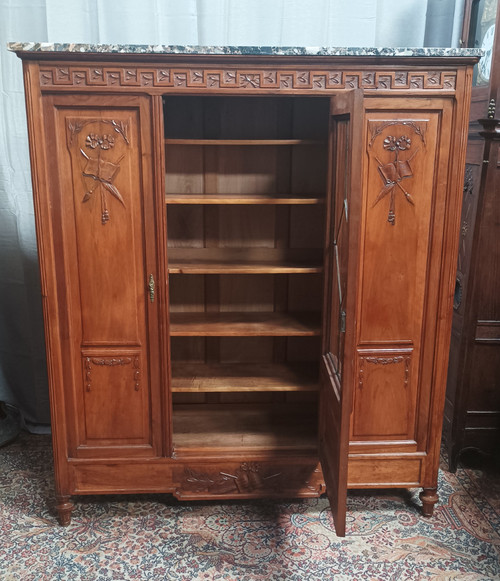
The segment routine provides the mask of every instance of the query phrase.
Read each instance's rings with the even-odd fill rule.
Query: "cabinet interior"
[[[170,384],[173,402],[173,443],[177,451],[198,447],[295,449],[316,448],[318,379],[321,339],[324,229],[328,158],[329,99],[313,97],[168,97],[164,98],[166,190],[171,371]]]

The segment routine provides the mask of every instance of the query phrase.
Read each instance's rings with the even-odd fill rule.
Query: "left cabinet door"
[[[57,313],[46,314],[46,324],[54,328],[56,316],[62,380],[52,381],[52,396],[62,405],[65,428],[54,426],[59,436],[67,441],[69,458],[94,458],[156,456],[161,453],[161,390],[158,305],[159,286],[156,227],[163,219],[155,210],[152,121],[150,98],[146,96],[125,96],[53,95],[44,97],[44,131],[43,140],[46,184],[38,194],[51,224],[39,220],[39,229],[50,228],[52,256],[43,256],[42,277],[45,268],[52,275],[46,292],[57,295]]]

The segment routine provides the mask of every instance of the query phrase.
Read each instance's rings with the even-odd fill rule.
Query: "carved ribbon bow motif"
[[[103,134],[105,135],[89,134],[86,139],[85,143],[86,147],[92,150],[97,150],[97,157],[91,157],[80,147],[80,152],[87,161],[83,170],[82,175],[95,181],[94,185],[86,192],[82,200],[84,202],[89,201],[96,190],[99,190],[101,195],[101,221],[104,226],[110,219],[109,212],[107,207],[106,192],[108,192],[121,202],[121,204],[125,206],[124,200],[117,188],[113,185],[113,181],[118,173],[120,168],[119,164],[124,156],[120,157],[116,162],[112,162],[102,159],[101,154],[103,150],[108,150],[114,147],[115,143],[115,139],[113,135]]]
[[[376,156],[375,159],[379,165],[378,170],[381,176],[384,185],[376,199],[373,206],[377,205],[385,196],[390,195],[390,201],[388,217],[388,221],[391,225],[395,226],[395,199],[396,187],[402,192],[406,200],[412,205],[414,205],[413,199],[410,193],[400,184],[405,179],[413,177],[413,172],[410,163],[414,156],[418,153],[418,148],[408,159],[399,159],[400,152],[406,151],[411,148],[411,139],[403,134],[401,137],[387,136],[384,140],[383,145],[384,149],[389,151],[394,152],[394,158],[391,162],[383,164]]]

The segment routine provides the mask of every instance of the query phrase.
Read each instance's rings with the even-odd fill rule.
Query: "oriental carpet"
[[[440,501],[432,518],[421,517],[418,506],[418,491],[350,491],[348,499],[347,537],[340,539],[335,534],[327,499],[292,501],[229,501],[180,503],[168,495],[78,497],[70,527],[58,527],[53,508],[54,496],[50,437],[23,433],[16,441],[0,449],[0,581],[60,581],[150,580],[200,581],[223,580],[235,581],[384,580],[413,581],[422,579],[468,581],[500,579],[500,477],[495,469],[459,468],[456,474],[440,470],[439,489]]]

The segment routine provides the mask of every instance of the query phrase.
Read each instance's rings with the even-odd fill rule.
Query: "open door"
[[[330,144],[330,171],[325,260],[325,286],[324,325],[321,372],[320,427],[320,458],[336,530],[338,536],[344,536],[346,523],[347,479],[350,416],[352,403],[354,364],[357,261],[359,246],[362,170],[363,92],[358,89],[336,95],[331,101]]]

